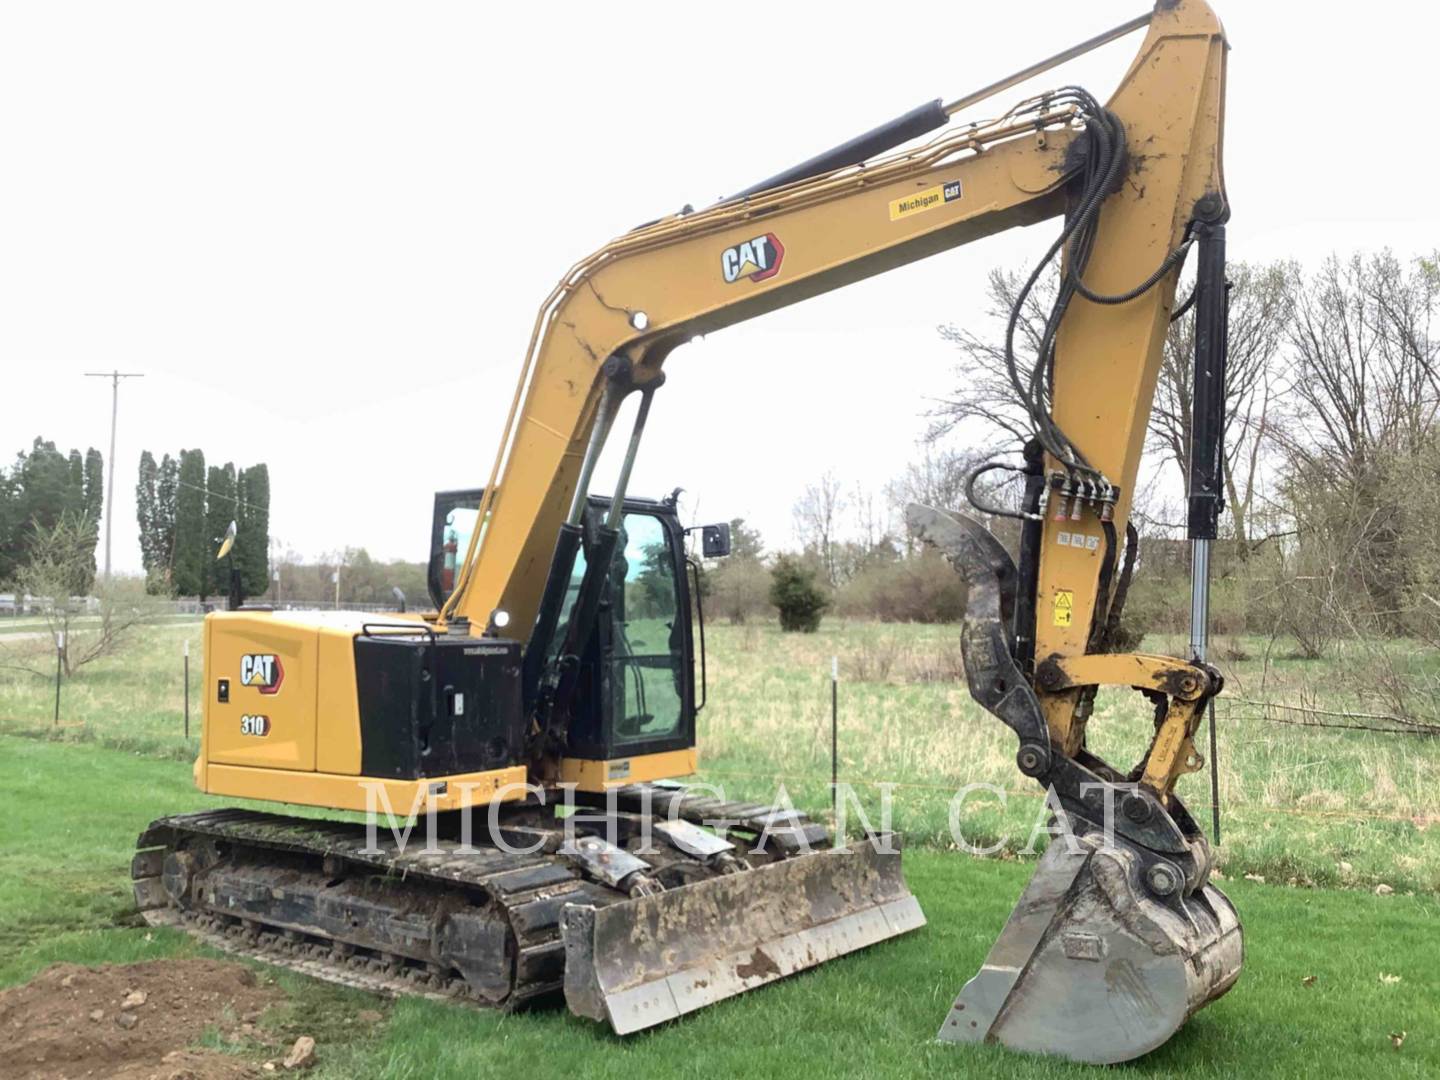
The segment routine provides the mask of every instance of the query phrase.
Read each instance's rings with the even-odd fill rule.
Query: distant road
[[[28,619],[16,619],[12,622],[0,622],[0,643],[50,638],[51,635],[42,620]],[[166,615],[148,625],[164,628],[190,626],[199,626],[202,622],[200,617],[187,615],[180,616]],[[97,626],[101,621],[97,618],[87,618],[71,622],[72,630],[83,630]]]

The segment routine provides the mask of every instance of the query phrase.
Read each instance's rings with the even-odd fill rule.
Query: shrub
[[[912,557],[872,565],[863,570],[843,586],[837,598],[837,608],[842,615],[862,618],[873,618],[887,622],[954,623],[964,618],[968,586],[942,556],[930,549],[924,549]]]
[[[829,601],[816,582],[814,573],[789,556],[780,556],[771,571],[770,602],[778,610],[782,630],[812,633],[818,630],[823,612],[829,607]]]
[[[757,557],[731,556],[712,570],[707,570],[705,578],[710,587],[705,600],[707,613],[713,611],[717,617],[725,618],[732,624],[744,624],[748,618],[766,613],[770,576]]]
[[[846,659],[847,672],[856,680],[863,682],[884,682],[888,680],[894,667],[902,652],[900,644],[895,638],[888,635],[868,635]]]

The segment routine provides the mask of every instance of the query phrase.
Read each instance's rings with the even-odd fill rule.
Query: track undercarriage
[[[924,918],[901,878],[899,849],[880,836],[846,850],[831,849],[827,830],[796,812],[706,798],[679,789],[635,785],[592,808],[580,807],[571,827],[550,809],[529,804],[500,809],[492,822],[479,810],[468,824],[458,813],[419,820],[407,838],[385,828],[232,809],[160,818],[141,835],[132,868],[137,905],[151,923],[180,924],[212,944],[328,980],[384,993],[441,996],[508,1010],[564,998],[573,1012],[608,1022],[620,1033],[638,1030],[923,925]]]

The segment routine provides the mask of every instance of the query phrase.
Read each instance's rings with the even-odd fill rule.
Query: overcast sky
[[[423,559],[432,491],[484,482],[538,303],[574,260],[642,221],[731,192],[936,96],[950,99],[1138,13],[1144,0],[977,5],[777,4],[731,8],[676,2],[650,4],[50,3],[0,7],[0,367],[0,454],[7,458],[40,434],[64,447],[107,446],[110,388],[82,373],[113,368],[146,374],[122,385],[114,526],[116,568],[139,570],[133,492],[138,454],[201,447],[210,461],[270,464],[273,536],[306,556],[357,545],[380,557]],[[699,519],[751,518],[774,546],[789,543],[793,496],[824,470],[877,489],[910,459],[930,400],[952,384],[952,353],[937,339],[936,324],[980,320],[987,269],[1033,262],[1054,234],[1054,223],[1000,236],[725,331],[673,354],[631,490],[655,495],[683,485]],[[1389,246],[1411,255],[1440,245],[1435,149],[1427,127],[1440,22],[1433,6],[1385,0],[1347,6],[1220,2],[1231,48],[1226,152],[1231,258],[1320,260],[1328,251]],[[1141,39],[1132,35],[1032,87],[1074,80],[1107,97]],[[797,407],[814,414],[801,437],[791,427]]]

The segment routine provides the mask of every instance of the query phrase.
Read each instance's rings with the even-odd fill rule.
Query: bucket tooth
[[[1063,835],[1051,843],[979,972],[962,988],[937,1037],[944,1042],[995,1042],[1020,1051],[1058,1055],[1085,1063],[1108,1064],[1130,1060],[1160,1046],[1196,1011],[1225,993],[1238,978],[1243,957],[1242,930],[1232,904],[1210,884],[1167,902],[1150,895],[1140,880],[1141,856],[1130,848],[1099,845],[1082,836],[1072,848]]]
[[[608,1023],[621,1035],[647,1028],[834,958],[923,926],[926,920],[901,875],[899,841],[883,835],[847,850],[829,850],[800,856],[600,908],[567,904],[560,921],[565,948],[565,998],[572,1012]]]

